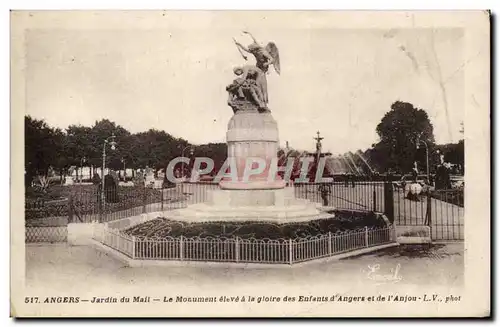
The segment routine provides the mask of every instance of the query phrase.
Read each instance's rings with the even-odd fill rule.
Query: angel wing
[[[277,73],[280,74],[280,62],[279,51],[275,43],[273,42],[269,42],[266,46],[265,48],[266,50],[271,56],[272,57],[274,62],[273,63],[274,68]]]

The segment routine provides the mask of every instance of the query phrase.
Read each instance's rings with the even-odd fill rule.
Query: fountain
[[[341,155],[341,159],[343,159],[343,163],[344,161],[346,167],[348,168],[348,172],[346,173],[352,174],[356,174],[356,173],[355,169],[351,166],[350,162],[346,159],[345,155]]]
[[[347,158],[349,159],[353,166],[355,170],[355,174],[358,175],[362,174],[362,170],[359,169],[354,160],[352,153],[348,152],[346,155]]]
[[[371,174],[374,174],[375,172],[369,164],[368,162],[364,157],[363,153],[362,153],[359,149],[356,153],[361,160],[363,161],[370,171]]]

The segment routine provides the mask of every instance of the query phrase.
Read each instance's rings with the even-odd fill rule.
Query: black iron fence
[[[332,206],[338,209],[374,211],[377,212],[385,212],[384,193],[384,182],[359,182],[351,180],[346,182],[316,183],[294,183],[295,195],[298,198],[307,199],[314,202],[320,203],[325,206]]]
[[[417,192],[413,192],[410,185],[403,185],[393,182],[377,182],[346,180],[346,181],[326,183],[297,183],[293,185],[296,197],[308,200],[341,210],[357,210],[381,212],[398,225],[426,225],[431,227],[433,238],[442,240],[463,239],[463,228],[464,200],[463,189],[449,190],[428,190],[424,188]],[[152,185],[148,186],[119,186],[114,189],[109,189],[104,193],[95,185],[62,186],[58,193],[49,200],[35,199],[27,199],[25,209],[26,227],[50,227],[65,226],[69,223],[106,222],[150,212],[170,210],[185,207],[191,204],[207,201],[207,190],[217,189],[219,184],[211,182],[177,184],[166,187],[156,188]]]
[[[107,190],[103,193],[99,188],[93,187],[78,193],[73,194],[69,197],[68,210],[68,220],[73,223],[94,221],[103,222],[109,221],[132,216],[151,211],[159,211],[160,207],[154,205],[162,201],[162,189],[157,189],[141,186],[120,186],[115,189]]]
[[[424,187],[420,188],[418,186],[394,184],[394,218],[397,225],[421,226],[423,225],[431,227],[431,236],[433,240],[464,240],[464,189],[460,188],[448,190],[435,190]]]
[[[94,221],[104,222],[131,216],[146,212],[162,210],[162,206],[181,202],[181,195],[169,188],[156,189],[152,187],[136,186],[119,186],[113,189],[107,189],[104,193],[96,186],[90,185],[82,186],[60,186],[60,199],[48,200],[42,198],[34,199],[26,199],[25,206],[25,220],[27,226],[53,226],[64,225],[68,223],[86,223]]]

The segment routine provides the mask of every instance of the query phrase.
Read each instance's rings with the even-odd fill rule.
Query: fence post
[[[431,200],[431,196],[430,191],[428,191],[427,198],[427,203],[426,214],[425,221],[427,222],[427,226],[431,226],[431,211],[432,213],[431,205],[432,201]]]
[[[99,214],[98,215],[98,222],[101,223],[104,221],[104,216],[103,218],[104,212],[104,204],[102,198],[102,182],[100,185],[100,188],[98,188],[97,197]]]
[[[184,248],[183,237],[181,234],[180,239],[180,248],[179,246],[180,252],[180,260],[183,261],[184,257]]]
[[[132,259],[135,259],[136,257],[136,236],[132,236]]]
[[[384,183],[384,212],[391,223],[394,223],[395,218],[394,211],[394,193],[391,176],[388,176],[385,182]]]
[[[373,195],[373,211],[376,212],[377,210],[377,201],[376,188],[376,184],[374,184]]]
[[[235,261],[238,262],[239,262],[239,240],[238,236],[236,236],[235,241]]]
[[[161,192],[161,211],[165,210],[164,209],[164,186],[162,183]]]
[[[289,264],[292,265],[293,263],[293,248],[292,239],[289,239]]]
[[[368,228],[369,227],[365,226],[365,246],[367,247],[369,246],[368,241]]]
[[[146,213],[146,186],[144,186],[143,189],[143,211],[141,212]]]
[[[328,234],[328,254],[331,255],[332,253],[332,236],[330,231]]]
[[[99,241],[105,244],[106,245],[108,245],[107,242],[108,228],[106,224],[104,224],[102,229],[100,233],[100,237]]]
[[[69,201],[68,205],[69,205],[68,219],[69,223],[73,223],[74,221],[74,215],[73,194],[70,194],[69,197]]]

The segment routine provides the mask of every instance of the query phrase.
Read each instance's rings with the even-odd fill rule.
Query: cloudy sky
[[[279,48],[281,60],[281,76],[272,71],[268,78],[270,108],[279,125],[281,143],[288,141],[293,148],[313,150],[315,133],[319,129],[325,138],[324,149],[336,153],[365,149],[377,140],[375,127],[394,101],[407,101],[427,111],[434,126],[436,140],[441,143],[457,140],[464,113],[463,33],[462,29],[386,29],[294,28],[290,26],[266,26],[227,18],[225,24],[215,24],[210,16],[202,23],[146,28],[115,28],[40,28],[28,30],[26,34],[26,114],[46,120],[50,125],[64,128],[71,124],[92,125],[97,119],[108,118],[135,133],[155,128],[186,139],[193,143],[224,142],[227,123],[233,112],[226,104],[227,94],[224,87],[233,80],[232,67],[245,63],[232,42],[233,36],[246,45],[251,40],[240,31],[248,28],[262,44],[273,40]]]

